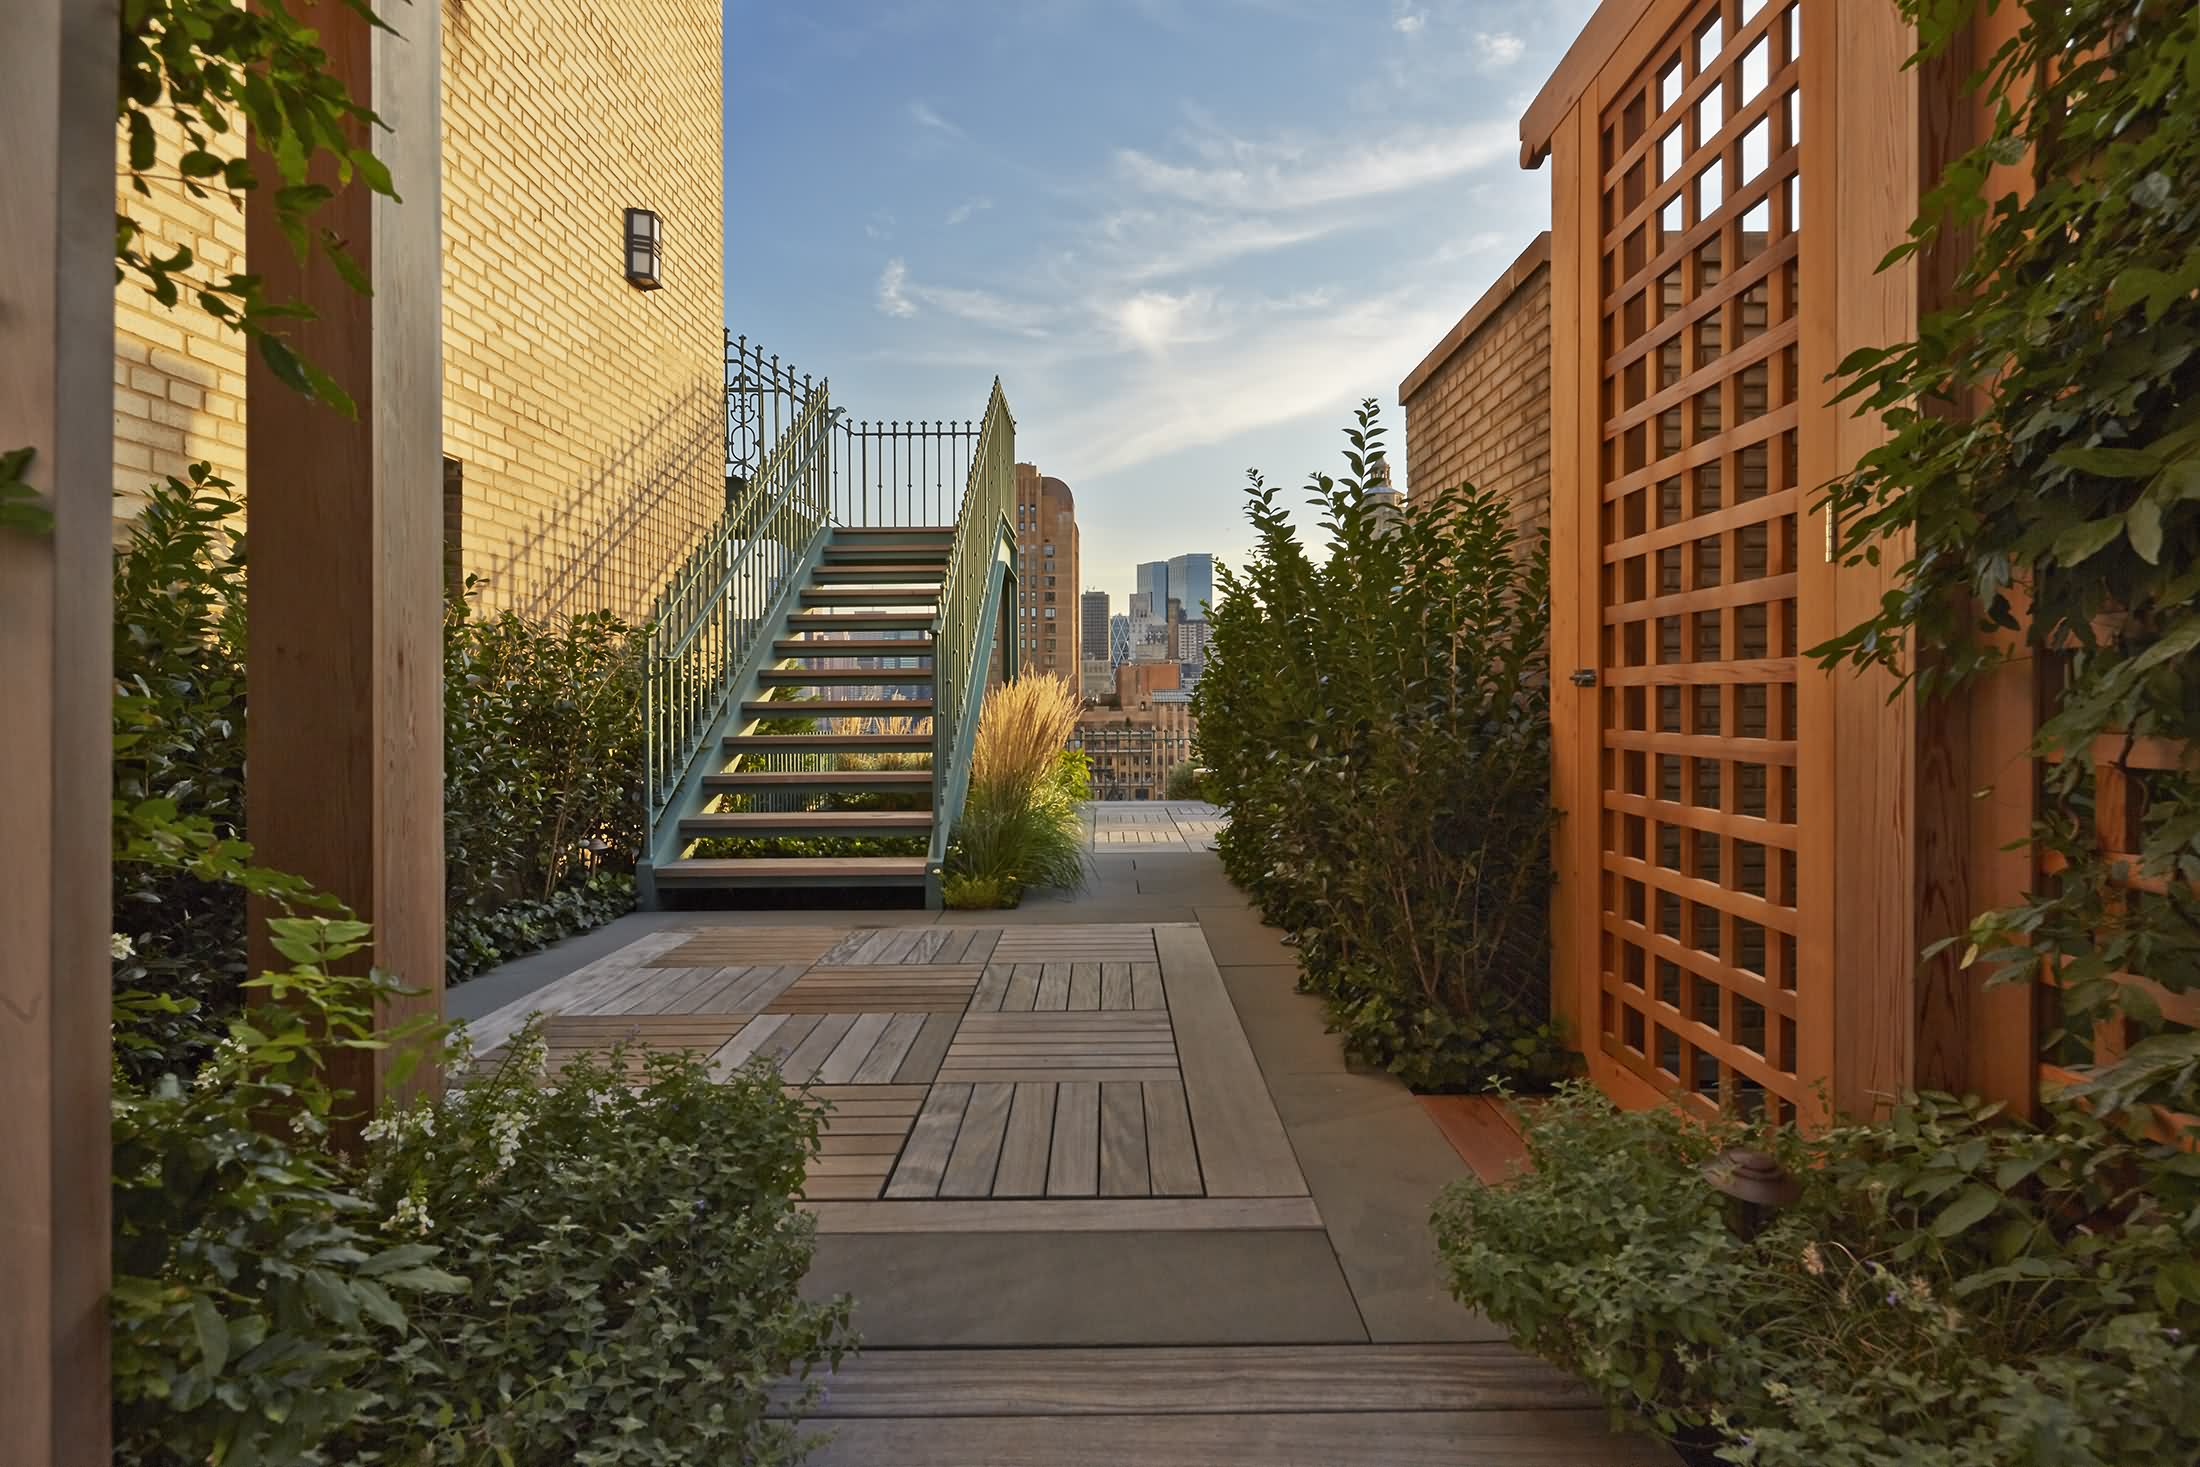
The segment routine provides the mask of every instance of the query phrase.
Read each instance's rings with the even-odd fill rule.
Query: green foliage
[[[1042,778],[1024,789],[973,778],[948,860],[949,878],[970,907],[1015,907],[1025,890],[1030,887],[1074,889],[1082,885],[1087,872],[1086,835],[1080,806],[1090,799],[1090,760],[1079,751],[1058,750]]]
[[[2034,746],[2045,765],[2033,838],[2065,868],[2015,905],[1979,915],[1966,937],[1967,957],[2001,981],[2033,983],[2043,961],[2060,970],[2064,1028],[2048,1042],[2082,1057],[2096,1025],[2119,1016],[2139,1028],[2129,1059],[2092,1091],[2097,1102],[2200,1109],[2200,1034],[2165,1024],[2154,996],[2113,976],[2136,972],[2176,995],[2200,984],[2200,764],[2148,769],[2138,741],[2200,738],[2200,353],[2200,14],[2199,8],[2150,0],[2024,0],[2025,24],[1978,80],[1995,108],[1992,136],[1951,165],[1894,261],[1934,248],[1963,254],[1956,303],[1923,321],[1918,340],[1850,357],[1844,398],[1881,418],[1892,436],[1829,491],[1845,563],[1902,561],[1878,612],[1813,652],[1829,663],[1884,664],[1937,697],[2018,654],[2053,663],[2055,690]],[[2141,796],[2135,842],[2103,841],[2095,829],[2095,749],[2131,769]],[[1976,0],[1903,0],[1928,56],[1948,47]],[[1988,197],[1991,169],[2028,162],[2032,193]]]
[[[395,200],[390,173],[362,138],[382,124],[370,108],[348,96],[315,28],[279,4],[244,6],[229,0],[123,0],[120,10],[119,113],[125,139],[124,176],[137,196],[150,197],[153,180],[177,182],[191,199],[220,198],[240,207],[246,191],[270,188],[274,218],[299,260],[322,256],[353,289],[366,293],[367,279],[342,235],[313,221],[338,189],[356,182]],[[259,272],[204,273],[190,244],[178,241],[163,255],[128,211],[117,210],[115,246],[118,281],[135,275],[160,306],[173,307],[188,293],[207,314],[249,337],[279,380],[348,414],[355,408],[344,388],[286,344],[278,323],[312,316],[301,303],[270,300]],[[246,129],[277,169],[273,180],[258,175],[245,147]],[[389,30],[364,0],[339,0],[342,5],[377,28]],[[315,164],[325,160],[335,186],[308,177]],[[169,127],[174,155],[163,160],[162,122]]]
[[[396,988],[384,975],[342,976],[330,968],[365,948],[366,925],[341,918],[290,918],[273,923],[275,945],[291,966],[246,983],[243,1004],[190,1080],[168,1071],[141,1085],[120,1065],[113,1093],[113,1388],[117,1460],[169,1467],[214,1460],[240,1467],[298,1462],[330,1432],[376,1404],[363,1380],[370,1361],[404,1337],[406,1303],[462,1285],[433,1265],[435,1248],[378,1236],[338,1162],[321,1151],[339,1096],[320,1073],[328,1049],[401,1046],[400,1062],[431,1037],[424,1023],[396,1033],[375,1030],[375,1004]],[[118,1044],[130,1027],[137,994],[118,1009]],[[158,860],[161,847],[139,840],[135,860]]]
[[[1713,1434],[1721,1460],[1773,1467],[2099,1467],[2200,1458],[2200,1206],[2200,1172],[2187,1152],[2141,1140],[2075,1105],[2053,1112],[2044,1131],[2009,1125],[1988,1107],[1943,1096],[1911,1097],[1887,1122],[1804,1137],[1791,1129],[1751,1132],[1737,1124],[1700,1125],[1667,1109],[1623,1114],[1588,1087],[1570,1085],[1537,1111],[1526,1131],[1533,1170],[1501,1186],[1459,1183],[1439,1202],[1435,1226],[1455,1294],[1509,1329],[1520,1344],[1582,1375],[1614,1406],[1671,1433]],[[1770,1148],[1803,1183],[1803,1196],[1749,1242],[1732,1233],[1700,1167],[1723,1147],[1744,1143]]]
[[[796,1423],[763,1417],[770,1385],[840,1359],[850,1344],[847,1301],[807,1302],[796,1291],[814,1250],[814,1223],[792,1203],[818,1139],[821,1108],[783,1090],[775,1069],[762,1063],[718,1083],[697,1056],[650,1055],[635,1087],[625,1053],[568,1064],[553,1087],[537,1082],[544,1051],[531,1031],[514,1041],[508,1062],[433,1109],[393,1114],[377,1126],[366,1188],[378,1214],[442,1249],[443,1264],[469,1281],[464,1290],[421,1299],[408,1310],[409,1338],[379,1356],[366,1382],[385,1404],[340,1437],[337,1461],[371,1449],[404,1464],[581,1464],[792,1463],[801,1457]]]
[[[458,984],[515,956],[543,950],[571,936],[593,930],[633,910],[636,891],[631,873],[598,869],[560,887],[547,899],[520,898],[485,909],[447,910],[445,983]]]
[[[483,615],[461,596],[447,607],[444,644],[446,911],[464,946],[452,968],[468,974],[529,948],[495,940],[495,933],[522,939],[531,931],[562,936],[580,919],[620,915],[619,884],[599,877],[630,872],[646,835],[637,775],[642,763],[641,650],[634,629],[606,612],[538,622],[507,611]]]
[[[943,905],[950,910],[993,910],[1014,908],[1020,904],[1022,888],[1013,882],[1002,878],[949,873],[942,879],[941,892]]]
[[[1178,765],[1169,771],[1164,788],[1164,797],[1171,801],[1196,801],[1206,798],[1199,768],[1194,762],[1186,762]]]
[[[1479,1087],[1494,1073],[1542,1083],[1557,1075],[1561,1048],[1548,1022],[1549,746],[1544,628],[1548,611],[1547,549],[1517,544],[1503,499],[1468,487],[1421,497],[1393,521],[1379,516],[1362,494],[1388,472],[1373,401],[1348,431],[1347,477],[1316,476],[1307,492],[1331,543],[1326,563],[1315,564],[1271,487],[1253,473],[1247,508],[1258,542],[1245,568],[1222,567],[1207,670],[1193,698],[1206,783],[1231,820],[1218,846],[1230,875],[1299,940],[1305,988],[1322,995],[1350,1053],[1425,1089]]]
[[[172,1010],[143,1009],[126,1062],[143,1081],[169,1068],[194,1069],[236,1008],[245,971],[244,798],[246,691],[246,557],[242,508],[231,485],[202,464],[153,488],[114,560],[115,789],[119,820],[136,811],[138,825],[121,833],[113,882],[114,926],[131,951],[116,970],[117,986],[178,999]],[[640,762],[639,670],[632,631],[608,615],[537,624],[507,613],[483,617],[458,604],[445,618],[447,979],[453,982],[631,910],[631,868],[643,836],[635,774]],[[256,879],[291,903],[312,902],[306,887],[262,871]],[[155,841],[154,856],[195,845],[195,859],[131,859],[129,841]]]

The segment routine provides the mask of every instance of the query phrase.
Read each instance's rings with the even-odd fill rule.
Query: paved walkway
[[[453,991],[449,1004],[488,1049],[537,1008],[560,1054],[635,1034],[646,1044],[702,1049],[729,1068],[762,1053],[835,1104],[805,1191],[821,1232],[809,1290],[853,1294],[866,1351],[839,1371],[818,1423],[833,1434],[812,1460],[821,1466],[1316,1464],[1651,1464],[1673,1459],[1646,1438],[1616,1437],[1578,1385],[1503,1344],[1501,1333],[1445,1296],[1426,1223],[1430,1199],[1464,1167],[1414,1099],[1391,1078],[1348,1070],[1313,1001],[1294,992],[1293,955],[1225,880],[1211,849],[1218,812],[1198,804],[1092,806],[1094,880],[1075,896],[1035,897],[1013,912],[698,912],[639,915]]]

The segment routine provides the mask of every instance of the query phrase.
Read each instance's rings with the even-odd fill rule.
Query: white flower
[[[424,1204],[418,1197],[410,1194],[400,1199],[391,1217],[384,1222],[383,1227],[385,1231],[401,1231],[409,1229],[424,1235],[431,1231],[432,1223]]]
[[[126,961],[135,955],[134,945],[131,938],[126,933],[111,933],[110,950],[112,959],[116,961]]]

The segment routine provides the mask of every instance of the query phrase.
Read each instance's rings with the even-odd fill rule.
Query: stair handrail
[[[997,376],[981,423],[933,622],[934,823],[928,862],[929,881],[937,885],[968,788],[970,755],[987,681],[988,663],[1000,610],[1002,572],[1012,566],[1014,531],[1011,522],[1015,493],[1015,424]]]
[[[716,522],[687,554],[652,608],[646,642],[644,716],[645,793],[653,835],[738,685],[766,650],[764,644],[785,601],[796,595],[830,523],[831,471],[828,435],[834,416],[824,384],[820,382]]]

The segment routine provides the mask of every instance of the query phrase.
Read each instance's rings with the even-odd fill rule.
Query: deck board
[[[1063,1081],[1059,1086],[1046,1192],[1048,1197],[1094,1196],[1098,1188],[1099,1136],[1099,1084],[1092,1081]]]
[[[1012,1104],[991,1194],[998,1197],[1036,1197],[1044,1195],[1058,1086],[1050,1082],[1022,1082],[1014,1084]]]
[[[1145,1081],[1141,1087],[1146,1126],[1149,1164],[1153,1194],[1163,1196],[1198,1196],[1204,1192],[1196,1145],[1181,1080]]]
[[[905,1061],[924,1026],[926,1016],[919,1013],[896,1013],[891,1015],[876,1044],[851,1079],[855,1085],[884,1085],[894,1080],[901,1065]]]
[[[931,1095],[909,1134],[909,1141],[886,1186],[885,1195],[892,1198],[929,1198],[937,1196],[973,1087],[964,1083],[941,1083],[934,1086]]]
[[[1202,934],[1166,928],[1157,934],[1168,1005],[1177,1037],[1186,1096],[1209,1196],[1304,1196],[1307,1187],[1260,1070]]]
[[[941,1197],[983,1197],[991,1194],[1016,1086],[1004,1083],[975,1084],[939,1189]]]
[[[1099,1190],[1102,1196],[1145,1196],[1151,1193],[1142,1083],[1102,1082],[1101,1091]]]

